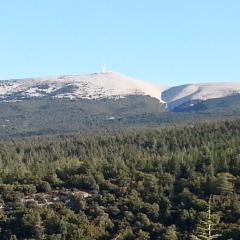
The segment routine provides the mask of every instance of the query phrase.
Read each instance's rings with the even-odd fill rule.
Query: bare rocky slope
[[[185,103],[198,100],[203,101],[210,99],[220,98],[238,94],[240,93],[240,83],[211,83],[189,84],[171,87],[167,88],[160,85],[142,81],[113,72],[104,72],[100,73],[96,73],[83,75],[68,75],[52,77],[11,80],[6,80],[0,81],[0,102],[7,102],[18,101],[26,99],[38,99],[42,98],[61,99],[103,99],[105,98],[116,99],[132,95],[147,95],[151,97],[156,98],[162,102],[166,103],[169,108],[173,109]]]
[[[164,89],[162,86],[137,80],[114,72],[105,72],[101,73],[97,73],[85,75],[70,75],[53,77],[25,79],[1,81],[0,84],[0,100],[5,101],[14,101],[26,99],[49,97],[53,98],[82,99],[118,98],[120,98],[129,95],[148,95],[152,97],[160,99],[161,93]]]
[[[169,108],[172,109],[180,105],[190,101],[197,100],[205,101],[210,99],[221,98],[233,95],[240,93],[240,83],[202,83],[198,84],[192,84],[182,85],[174,87],[169,88],[161,93],[161,99],[167,103]]]

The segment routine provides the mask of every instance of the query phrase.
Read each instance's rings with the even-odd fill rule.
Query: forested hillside
[[[16,102],[0,102],[0,136],[5,137],[12,136],[28,136],[60,134],[68,134],[108,129],[117,129],[132,126],[155,125],[165,121],[166,117],[161,115],[166,111],[165,107],[158,99],[147,96],[129,96],[125,98],[115,99],[100,99],[96,100],[86,99],[73,100],[65,99],[43,99],[39,100],[35,99]]]
[[[212,195],[211,208],[211,220],[214,224],[212,234],[219,234],[216,239],[224,240],[231,239],[240,240],[240,120],[235,120],[215,123],[199,124],[186,127],[168,127],[151,130],[134,130],[113,135],[42,137],[1,141],[0,148],[1,183],[0,188],[1,199],[0,220],[0,239],[83,239],[87,240],[100,239],[124,239],[128,240],[137,239],[180,240],[197,239],[193,236],[200,236],[203,222],[208,220],[209,199]],[[52,203],[44,201],[52,196]],[[66,196],[64,201],[60,199],[60,194]],[[29,201],[33,197],[42,199]]]
[[[203,101],[189,102],[179,106],[171,110],[167,109],[167,105],[158,101],[158,99],[147,96],[141,96],[133,95],[122,98],[114,99],[99,99],[95,100],[89,99],[80,99],[76,100],[62,99],[32,99],[16,102],[0,102],[0,136],[4,138],[11,137],[48,135],[71,134],[91,132],[101,132],[133,128],[152,128],[169,124],[189,124],[204,121],[235,118],[240,116],[240,107],[239,109],[240,96],[236,95],[228,97]]]

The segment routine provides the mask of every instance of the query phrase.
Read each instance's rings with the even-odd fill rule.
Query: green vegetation
[[[18,102],[0,102],[0,136],[4,137],[13,136],[27,136],[61,134],[101,130],[117,128],[121,128],[134,125],[135,126],[148,124],[153,125],[157,123],[156,117],[166,111],[165,106],[158,101],[157,99],[146,96],[127,96],[129,97],[117,99],[105,99],[95,100],[81,99],[72,101],[68,99],[44,99],[38,100],[31,99]]]
[[[175,124],[185,124],[202,121],[206,121],[220,119],[226,119],[240,117],[239,95],[218,99],[214,99],[196,103],[193,107],[191,102],[178,107],[172,111],[168,111],[165,105],[161,103],[156,99],[148,96],[129,96],[125,98],[115,99],[104,99],[94,100],[82,99],[72,101],[65,99],[30,99],[18,102],[0,102],[0,136],[5,138],[19,136],[51,135],[84,133],[89,132],[96,133],[96,131],[101,132],[117,131],[122,129],[143,128],[154,128],[160,125]]]
[[[133,130],[116,134],[45,137],[39,137],[0,141],[0,164],[1,168],[0,177],[0,206],[4,206],[0,210],[0,239],[84,239],[88,240],[99,239],[124,239],[128,240],[139,239],[179,240],[202,239],[200,235],[205,234],[206,224],[212,223],[213,227],[211,235],[220,240],[240,240],[240,120],[213,123],[198,124],[186,127],[167,127],[153,130]],[[90,194],[86,197],[80,194],[70,194],[65,201],[55,201],[51,205],[24,204],[23,199],[34,194],[38,197],[58,194],[58,192],[86,192]],[[211,215],[209,219],[209,199],[211,195]]]

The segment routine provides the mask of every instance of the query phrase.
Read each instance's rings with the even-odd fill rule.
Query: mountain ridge
[[[173,87],[169,88],[164,91],[163,92],[161,96],[163,100],[164,101],[168,103],[168,108],[172,109],[179,106],[180,105],[190,101],[196,100],[203,101],[211,99],[226,97],[240,93],[240,83],[229,82],[229,83],[225,82],[221,82],[223,83],[206,83],[190,84],[186,84]]]
[[[20,100],[28,98],[34,98],[49,97],[56,98],[83,99],[114,98],[123,97],[129,95],[148,95],[152,97],[160,99],[160,95],[164,87],[156,84],[149,83],[132,78],[113,72],[103,72],[101,73],[96,73],[84,75],[65,75],[52,77],[20,79],[8,80],[9,81],[4,80],[0,81],[0,100]]]
[[[19,101],[28,99],[45,98],[57,99],[64,98],[73,100],[76,99],[96,99],[111,98],[115,99],[133,95],[147,95],[157,99],[162,103],[166,103],[166,105],[169,109],[173,109],[187,102],[196,101],[206,101],[204,100],[226,97],[240,93],[240,83],[227,82],[211,83],[205,83],[185,84],[176,86],[168,87],[136,79],[114,72],[105,72],[77,75],[64,75],[47,77],[4,80],[0,80],[0,102]]]

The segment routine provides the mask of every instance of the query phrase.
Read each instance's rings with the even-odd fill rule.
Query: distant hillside
[[[0,136],[25,135],[23,136],[34,135],[58,134],[71,133],[75,133],[83,131],[118,128],[141,125],[150,125],[154,123],[157,123],[156,116],[160,116],[166,112],[165,105],[160,103],[157,99],[146,96],[138,96],[134,95],[118,99],[101,99],[97,100],[83,99],[74,100],[64,99],[40,99],[42,100],[35,99],[16,102],[4,102],[0,103]]]
[[[167,103],[169,108],[172,109],[184,103],[185,103],[196,100],[200,100],[204,101],[205,100],[225,97],[233,95],[240,93],[240,83],[204,83],[200,84],[190,84],[173,87],[170,88],[162,92],[162,100],[166,102]]]
[[[205,113],[218,115],[223,117],[226,116],[233,116],[240,115],[240,94],[235,94],[237,95],[233,95],[221,98],[211,99],[205,101],[197,100],[193,100],[182,104],[174,108],[173,111],[176,112],[200,113]]]

